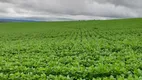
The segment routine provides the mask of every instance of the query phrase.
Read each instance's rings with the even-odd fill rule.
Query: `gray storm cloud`
[[[142,17],[142,1],[140,0],[0,0],[0,17],[45,17],[57,17],[64,18],[81,19],[94,19],[98,18],[102,19],[113,18],[125,18],[138,17]]]

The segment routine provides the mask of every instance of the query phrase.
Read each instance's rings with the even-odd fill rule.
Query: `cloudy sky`
[[[78,19],[100,19],[119,18],[129,18],[138,17],[142,17],[142,0],[0,0],[0,18],[22,18],[20,17],[27,18],[37,18],[41,19],[56,18],[61,18]]]

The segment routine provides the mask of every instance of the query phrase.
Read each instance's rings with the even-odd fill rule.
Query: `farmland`
[[[79,21],[55,22],[30,22],[8,23],[0,23],[0,80],[78,80],[120,80],[142,80],[142,19],[122,19],[118,20],[108,20],[100,21],[102,20]]]

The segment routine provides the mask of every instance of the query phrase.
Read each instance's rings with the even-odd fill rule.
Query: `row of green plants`
[[[97,21],[84,21],[76,22],[78,21],[70,22],[51,22],[47,23],[43,22],[37,23],[8,23],[0,24],[0,80],[142,80],[142,34],[141,19],[119,20]]]

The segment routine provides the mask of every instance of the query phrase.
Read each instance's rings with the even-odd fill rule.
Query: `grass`
[[[94,20],[86,21],[79,21],[57,22],[36,22],[14,23],[1,23],[0,26],[0,79],[3,80],[44,80],[84,80],[117,80],[142,80],[142,19],[122,19],[118,20],[106,20],[102,21],[98,20],[92,21]]]

